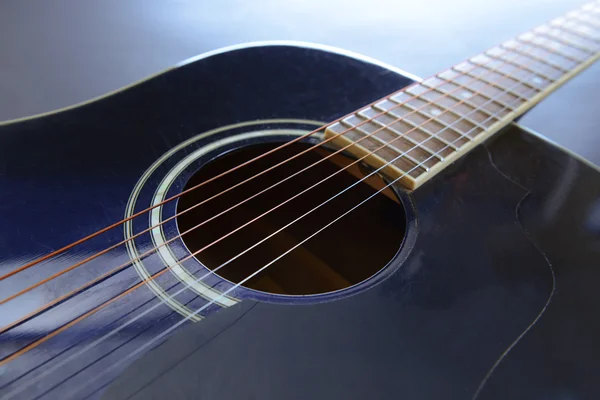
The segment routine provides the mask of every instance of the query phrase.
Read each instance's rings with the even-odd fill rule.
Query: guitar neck
[[[325,134],[326,139],[362,159],[368,164],[410,189],[415,189],[437,174],[450,164],[524,113],[563,84],[600,58],[600,1],[596,1],[497,46],[361,109],[327,127]]]

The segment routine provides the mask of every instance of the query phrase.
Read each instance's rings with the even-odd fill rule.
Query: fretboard
[[[336,145],[361,158],[368,164],[410,189],[417,188],[447,166],[527,111],[546,96],[598,59],[600,55],[600,2],[597,1],[510,40],[372,104],[327,127],[324,135]]]

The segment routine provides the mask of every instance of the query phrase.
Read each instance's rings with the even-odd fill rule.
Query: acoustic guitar
[[[392,399],[600,399],[600,178],[598,168],[514,121],[600,57],[600,2],[596,1],[423,80],[364,57],[325,47],[286,43],[250,44],[198,56],[156,76],[87,103],[35,117],[4,122],[0,128],[0,396],[4,399]]]

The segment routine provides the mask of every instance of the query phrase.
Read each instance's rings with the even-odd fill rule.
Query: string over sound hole
[[[384,180],[375,173],[352,187],[369,174],[350,158],[337,154],[325,160],[332,153],[322,148],[311,150],[293,159],[291,158],[311,146],[303,143],[295,143],[233,172],[181,197],[177,206],[178,214],[252,176],[250,181],[177,217],[180,232],[194,229],[181,238],[192,253],[198,252],[197,259],[220,276],[234,283],[239,283],[295,246],[385,186]],[[387,188],[371,199],[276,261],[241,285],[248,288],[282,295],[306,295],[330,292],[350,287],[371,277],[387,265],[400,248],[406,230],[406,216],[402,204],[391,189]],[[190,177],[184,189],[192,187],[274,148],[275,144],[261,144],[250,146],[228,153],[207,164]],[[192,228],[224,211],[229,210],[198,228]],[[285,160],[283,164],[259,176],[261,172]],[[274,185],[262,194],[254,195]]]

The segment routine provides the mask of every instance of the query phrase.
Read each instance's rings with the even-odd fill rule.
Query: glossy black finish
[[[600,296],[597,291],[599,252],[598,202],[600,187],[598,171],[515,126],[483,145],[412,194],[400,193],[409,214],[408,241],[393,263],[396,272],[351,296],[301,304],[247,299],[179,332],[177,336],[133,364],[107,391],[105,398],[413,398],[417,399],[462,398],[598,398],[597,375]],[[121,218],[130,191],[146,168],[172,146],[198,133],[234,122],[261,118],[286,117],[330,120],[408,83],[409,79],[369,64],[312,50],[282,47],[247,49],[198,61],[116,95],[68,112],[0,128],[0,185],[9,189],[2,202],[2,272]],[[47,398],[65,398],[78,385],[94,382],[80,396],[89,394],[117,376],[119,370],[97,382],[95,376],[182,318],[165,306],[87,356],[48,378],[24,397],[41,394],[56,384]],[[90,342],[107,331],[117,318],[129,319],[149,305],[158,303],[149,290],[116,307],[111,307],[47,342],[42,350],[6,366],[0,384],[68,349],[12,386],[23,384],[74,351],[69,346]],[[119,292],[138,279],[132,270],[100,285],[82,300],[55,308],[43,322],[68,321],[108,295]],[[0,336],[2,356],[47,332],[40,323]],[[73,261],[123,238],[120,230],[71,253]],[[95,271],[128,258],[126,253],[94,263]],[[46,269],[64,268],[64,262],[43,264]],[[70,379],[71,375],[93,361],[93,365]],[[0,292],[16,290],[1,283]],[[15,149],[31,149],[28,155]],[[31,307],[24,301],[15,307]]]

